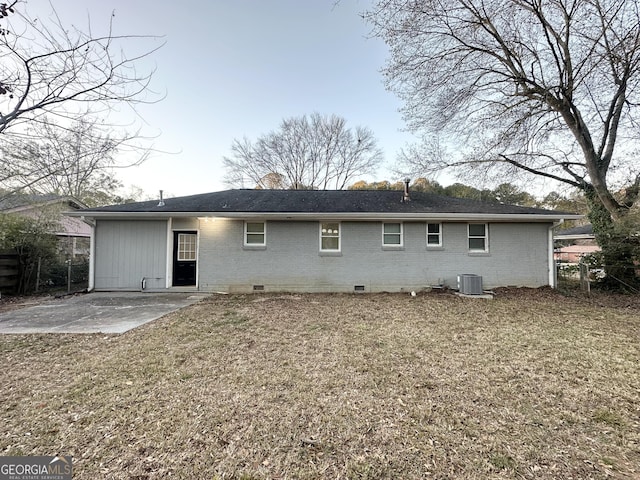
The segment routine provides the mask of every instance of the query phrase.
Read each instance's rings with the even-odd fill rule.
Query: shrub
[[[19,265],[18,282],[15,293],[21,294],[30,293],[34,291],[36,285],[38,266],[54,262],[57,254],[57,239],[53,232],[54,223],[28,217],[10,214],[0,215],[0,250],[11,250],[17,252]]]

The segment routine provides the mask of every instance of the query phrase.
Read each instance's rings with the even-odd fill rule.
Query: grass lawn
[[[0,337],[0,455],[32,455],[71,454],[74,458],[74,479],[341,479],[504,478],[569,479],[640,478],[640,303],[636,297],[623,300],[568,298],[548,290],[504,290],[493,300],[465,299],[449,294],[275,295],[216,296],[122,335],[20,335]]]

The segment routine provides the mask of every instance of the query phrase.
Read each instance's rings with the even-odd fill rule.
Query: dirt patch
[[[498,291],[494,300],[466,299],[449,294],[387,295],[234,295],[213,297],[123,335],[19,335],[0,338],[0,394],[1,402],[0,451],[4,455],[73,454],[75,478],[153,479],[168,478],[264,479],[581,478],[636,478],[639,474],[640,315],[634,310],[563,297],[552,291],[520,290]]]

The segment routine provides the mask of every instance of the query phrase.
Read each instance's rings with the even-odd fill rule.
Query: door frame
[[[168,245],[168,257],[167,268],[171,275],[167,277],[168,288],[189,288],[198,287],[199,283],[199,257],[200,233],[198,229],[187,229],[185,228],[173,229],[170,221],[168,231],[169,240]],[[177,247],[176,243],[177,235],[181,233],[192,234],[196,234],[196,247],[195,274],[194,283],[189,285],[174,285],[174,279],[175,263],[177,260]]]

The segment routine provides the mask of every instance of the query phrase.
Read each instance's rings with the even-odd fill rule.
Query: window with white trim
[[[340,222],[322,222],[320,225],[320,251],[340,251]]]
[[[244,223],[244,244],[247,246],[266,246],[266,222],[248,222],[248,221]]]
[[[427,223],[427,247],[438,247],[442,246],[442,224],[438,223]]]
[[[177,261],[195,261],[197,258],[197,234],[187,233],[178,233]]]
[[[403,245],[403,223],[383,223],[383,246],[400,247]]]
[[[468,247],[470,252],[488,252],[488,224],[468,224]]]

